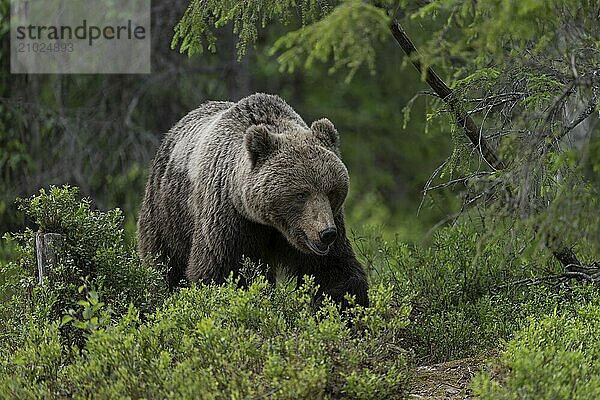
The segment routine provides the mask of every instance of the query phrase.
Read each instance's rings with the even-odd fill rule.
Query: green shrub
[[[87,340],[81,352],[59,345],[59,324],[30,325],[23,345],[15,351],[3,347],[0,355],[0,397],[147,398],[329,398],[402,398],[407,381],[406,353],[402,349],[400,330],[407,326],[409,309],[405,299],[388,287],[377,285],[370,290],[371,308],[354,308],[345,318],[329,300],[317,311],[313,310],[310,298],[316,289],[309,278],[298,290],[289,282],[271,286],[260,276],[246,289],[240,289],[232,278],[224,286],[206,285],[184,289],[175,294],[155,313],[142,320],[134,306],[116,323],[101,329],[88,329]]]
[[[474,301],[462,303],[444,310],[435,312],[423,311],[415,314],[407,336],[413,345],[417,356],[430,362],[434,362],[481,355],[488,355],[497,351],[499,346],[527,323],[527,318],[535,316],[539,317],[557,310],[566,311],[573,310],[580,304],[588,302],[599,294],[593,286],[583,287],[575,283],[573,287],[567,287],[557,290],[543,286],[526,288],[515,287],[498,294],[486,294]]]
[[[80,199],[77,188],[66,186],[61,188],[51,187],[48,191],[41,189],[39,195],[20,201],[20,208],[38,227],[39,232],[60,234],[61,238],[56,249],[57,261],[55,266],[47,271],[43,288],[37,285],[37,265],[35,253],[35,232],[31,229],[6,237],[17,245],[18,261],[0,265],[0,275],[4,277],[0,283],[0,295],[5,301],[0,307],[0,315],[8,321],[0,330],[0,338],[14,337],[14,327],[19,325],[23,315],[28,314],[50,321],[61,319],[65,315],[71,315],[78,320],[84,319],[79,302],[85,302],[91,293],[100,293],[104,300],[117,315],[126,312],[130,304],[134,304],[143,314],[153,311],[168,294],[164,272],[151,265],[140,260],[135,249],[125,243],[122,228],[123,217],[119,209],[106,212],[93,210],[89,199]],[[61,328],[67,339],[79,340],[70,325],[66,325]]]
[[[499,343],[510,338],[513,333],[522,328],[528,316],[540,316],[556,310],[572,310],[579,304],[584,304],[599,294],[592,285],[584,287],[575,283],[558,287],[537,286],[529,287],[508,284],[519,279],[559,272],[561,267],[549,253],[527,238],[530,233],[525,227],[513,228],[508,235],[500,222],[483,235],[475,224],[464,222],[455,226],[443,228],[436,232],[429,246],[411,246],[397,241],[385,241],[374,231],[356,241],[357,252],[373,271],[373,275],[390,284],[414,292],[411,323],[404,334],[421,362],[440,362],[452,359],[482,355],[497,351]]]
[[[8,237],[19,256],[17,261],[0,264],[0,357],[0,398],[261,398],[400,398],[406,394],[409,355],[415,354],[421,363],[490,354],[525,328],[509,346],[504,361],[509,386],[501,386],[488,376],[479,377],[475,385],[481,394],[492,398],[539,389],[524,377],[548,360],[548,372],[538,371],[542,383],[549,373],[560,377],[555,393],[547,388],[548,397],[564,393],[599,372],[587,365],[598,350],[555,343],[546,337],[529,337],[532,321],[557,320],[568,338],[569,315],[587,315],[578,308],[597,301],[598,289],[593,285],[503,285],[511,281],[559,270],[560,266],[527,240],[528,229],[507,236],[500,224],[484,236],[474,226],[465,223],[438,231],[429,247],[383,241],[376,231],[356,241],[357,252],[371,270],[370,308],[355,307],[343,313],[328,300],[316,311],[311,298],[316,289],[308,276],[298,289],[296,283],[285,280],[270,286],[249,259],[242,273],[250,286],[242,290],[232,276],[224,286],[201,285],[168,294],[163,271],[141,262],[134,249],[124,242],[119,210],[104,213],[92,210],[89,200],[79,200],[76,188],[53,188],[21,203],[23,211],[45,232],[61,233],[57,265],[49,272],[43,286],[37,285],[33,230]],[[539,341],[537,349],[524,340]],[[589,395],[582,389],[576,393],[582,398]],[[540,353],[526,353],[528,346]],[[560,359],[548,358],[556,353]]]
[[[474,391],[484,399],[568,399],[579,400],[600,398],[600,322],[600,304],[596,302],[583,306],[573,313],[551,314],[539,319],[530,319],[527,326],[510,342],[500,358],[499,373],[493,376],[489,373],[478,375],[473,382]]]
[[[517,252],[516,247],[528,250],[526,232],[510,235],[504,232],[502,227],[497,226],[484,233],[471,220],[456,225],[440,229],[435,232],[430,244],[410,246],[398,241],[386,241],[373,231],[365,238],[360,239],[357,244],[361,256],[377,273],[388,281],[401,285],[408,285],[418,293],[419,300],[431,312],[444,311],[458,305],[476,301],[498,286],[510,281],[558,270],[558,264],[553,262],[549,253],[534,248],[531,254],[526,251]]]

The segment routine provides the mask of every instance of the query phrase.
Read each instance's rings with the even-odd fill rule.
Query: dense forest
[[[151,74],[10,74],[10,0],[0,0],[0,315],[0,398],[366,398],[600,399],[600,23],[600,4],[594,0],[477,0],[384,0],[152,1]],[[341,308],[328,298],[316,307],[317,282],[309,275],[300,280],[283,277],[272,285],[262,275],[259,260],[244,259],[243,286],[233,274],[223,285],[200,284],[174,290],[168,287],[164,267],[140,258],[136,248],[136,224],[150,165],[164,135],[183,116],[208,100],[236,101],[255,92],[278,94],[308,122],[327,116],[339,131],[342,157],[351,180],[344,207],[348,237],[369,277],[369,307]],[[56,233],[51,268],[40,278],[40,236]]]

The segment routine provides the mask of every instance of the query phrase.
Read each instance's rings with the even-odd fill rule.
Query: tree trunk
[[[51,270],[55,267],[57,259],[56,258],[56,250],[61,240],[61,235],[54,233],[46,233],[36,232],[36,252],[38,271],[38,282],[41,287],[43,284],[43,278],[48,275]]]

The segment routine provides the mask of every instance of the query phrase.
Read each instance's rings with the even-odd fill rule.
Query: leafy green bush
[[[388,283],[414,292],[411,323],[404,334],[421,362],[438,362],[496,352],[501,340],[508,340],[514,332],[522,328],[528,316],[541,316],[556,310],[572,310],[579,304],[584,304],[599,294],[593,286],[567,285],[561,287],[509,285],[512,281],[561,271],[560,265],[534,243],[527,243],[527,229],[515,230],[508,236],[499,223],[485,234],[480,233],[474,223],[463,223],[437,231],[430,246],[409,246],[400,242],[382,240],[375,231],[357,241],[356,246],[359,254],[379,278]]]
[[[502,386],[488,376],[477,379],[476,386],[485,399],[538,390],[525,376],[549,359],[547,372],[539,371],[539,382],[559,373],[560,383],[547,397],[564,393],[599,372],[588,365],[599,349],[577,346],[575,332],[592,330],[583,319],[569,332],[570,315],[589,315],[577,309],[584,304],[597,304],[598,289],[592,285],[533,286],[503,285],[511,281],[559,270],[560,266],[527,240],[527,228],[506,236],[500,223],[483,236],[473,224],[464,223],[438,231],[429,247],[385,241],[375,231],[356,241],[357,252],[371,269],[370,308],[356,307],[342,313],[329,299],[316,311],[311,300],[316,288],[308,276],[298,289],[295,282],[283,280],[273,287],[249,260],[242,272],[249,286],[243,290],[231,276],[225,286],[203,285],[180,290],[168,296],[163,272],[141,262],[135,252],[124,243],[119,210],[103,213],[92,210],[89,200],[79,200],[76,188],[52,188],[22,202],[22,209],[43,231],[61,233],[57,265],[50,271],[43,286],[37,285],[34,234],[30,229],[10,237],[20,259],[0,266],[0,318],[0,398],[195,398],[258,398],[398,398],[406,395],[409,355],[416,354],[418,362],[442,361],[493,352],[525,327],[509,345],[504,361],[508,385]],[[536,336],[534,319],[559,326],[567,346],[554,337]],[[576,395],[586,399],[595,392],[581,389]]]
[[[500,376],[493,376],[489,373],[480,375],[475,378],[473,384],[475,391],[483,399],[592,399],[600,398],[600,318],[600,304],[596,302],[580,307],[576,312],[559,314],[554,313],[537,320],[530,320],[526,328],[519,332],[515,338],[510,342],[500,358]]]
[[[488,355],[495,352],[504,341],[510,339],[514,333],[523,327],[529,317],[542,316],[555,310],[567,311],[575,309],[579,303],[586,303],[599,294],[593,287],[582,287],[576,284],[572,287],[566,287],[556,290],[544,286],[527,288],[511,288],[500,294],[487,294],[474,301],[460,304],[438,312],[423,311],[415,314],[407,336],[412,343],[418,356],[429,361],[442,361],[479,355]]]
[[[371,308],[355,308],[349,312],[351,328],[337,306],[328,301],[318,311],[312,310],[311,299],[315,288],[309,278],[298,290],[293,283],[270,285],[260,276],[245,290],[239,288],[233,279],[223,286],[205,285],[184,289],[175,294],[155,313],[143,320],[134,306],[117,322],[101,329],[87,328],[87,340],[82,351],[60,345],[60,324],[29,324],[23,345],[15,350],[3,346],[0,354],[0,397],[9,398],[87,397],[108,398],[249,398],[266,396],[277,398],[402,398],[407,381],[406,355],[398,332],[408,324],[409,306],[390,288],[379,284],[370,290]]]
[[[43,287],[37,286],[37,265],[35,253],[35,232],[31,229],[7,237],[17,245],[18,261],[0,265],[0,274],[3,278],[0,287],[0,297],[6,301],[0,305],[0,315],[9,322],[0,327],[0,337],[12,337],[14,325],[19,325],[21,317],[27,313],[37,316],[43,315],[42,319],[55,320],[69,314],[76,320],[86,319],[82,314],[74,311],[81,308],[79,303],[89,301],[89,296],[96,296],[100,293],[112,312],[119,314],[126,312],[130,304],[134,304],[143,314],[153,311],[168,294],[164,273],[154,266],[140,260],[136,251],[125,243],[122,228],[123,217],[119,209],[106,212],[93,210],[89,199],[80,199],[76,188],[65,186],[61,188],[51,187],[48,191],[41,189],[39,195],[20,201],[20,208],[38,227],[39,232],[61,234],[60,241],[56,246],[56,265],[47,271]],[[64,333],[74,333],[70,326],[63,326]],[[90,320],[97,316],[88,316]]]

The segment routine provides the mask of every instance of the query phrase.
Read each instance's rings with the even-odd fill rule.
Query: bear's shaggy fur
[[[274,281],[276,267],[281,266],[300,277],[306,274],[313,275],[321,290],[343,305],[347,305],[344,296],[348,293],[355,296],[358,304],[367,305],[367,283],[364,270],[357,260],[346,236],[342,206],[348,191],[348,173],[340,158],[338,133],[328,119],[317,120],[309,127],[290,106],[275,95],[255,94],[236,102],[208,102],[191,112],[175,125],[165,137],[151,167],[138,223],[138,244],[141,257],[158,256],[169,266],[169,281],[172,286],[178,285],[184,277],[191,282],[223,282],[232,271],[238,272],[244,257],[269,265],[268,279]]]

